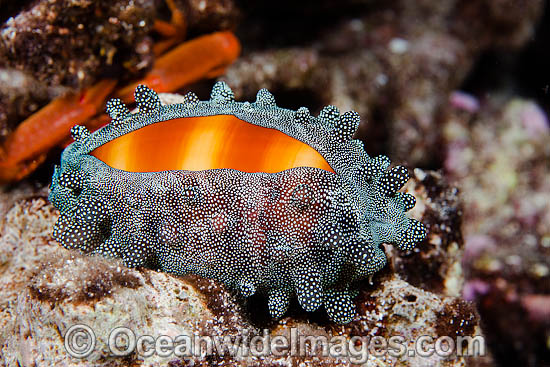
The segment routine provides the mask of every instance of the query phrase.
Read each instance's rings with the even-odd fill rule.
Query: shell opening
[[[106,143],[93,150],[90,154],[114,168],[131,172],[155,172],[169,170],[181,170],[198,171],[212,169],[228,168],[246,172],[261,172],[274,173],[297,167],[313,167],[334,172],[323,156],[310,146],[279,131],[251,124],[230,115],[217,115],[206,117],[189,117],[167,120],[140,128]]]

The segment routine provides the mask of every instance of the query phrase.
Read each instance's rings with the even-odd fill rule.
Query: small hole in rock
[[[417,296],[415,295],[410,294],[406,296],[405,295],[405,300],[409,302],[415,302],[417,300]]]

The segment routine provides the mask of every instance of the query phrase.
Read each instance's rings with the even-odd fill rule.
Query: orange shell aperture
[[[245,172],[261,172],[274,173],[301,166],[314,167],[333,172],[326,160],[314,149],[308,145],[277,130],[254,125],[230,115],[217,115],[205,117],[188,117],[169,120],[146,126],[126,134],[104,144],[93,150],[91,154],[113,168],[131,172],[153,172],[169,170],[187,170],[194,171],[223,168],[230,168]]]

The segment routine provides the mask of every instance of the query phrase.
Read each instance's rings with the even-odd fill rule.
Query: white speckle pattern
[[[119,123],[131,114],[129,110],[119,98],[115,98],[108,101],[106,105],[106,111],[108,115],[113,119],[111,123],[115,124]]]
[[[301,124],[305,124],[309,123],[312,117],[310,113],[308,108],[304,107],[300,107],[295,113],[294,120],[297,123]]]
[[[325,106],[320,112],[319,115],[319,119],[330,127],[336,127],[340,120],[340,116],[338,108],[332,105],[327,105],[329,106]]]
[[[184,101],[182,104],[188,106],[186,107],[190,107],[194,106],[200,101],[198,97],[195,93],[191,92],[188,92],[184,97]]]
[[[388,170],[391,161],[385,156],[369,158],[360,142],[351,139],[359,123],[359,115],[352,111],[340,115],[336,106],[326,106],[316,119],[305,107],[292,111],[276,107],[273,95],[266,90],[259,91],[256,102],[235,102],[232,91],[224,82],[217,82],[208,101],[201,101],[192,93],[186,94],[184,103],[162,106],[156,93],[143,85],[135,89],[139,112],[131,115],[119,101],[109,101],[108,113],[114,118],[112,123],[91,134],[81,126],[72,129],[76,141],[63,152],[61,165],[55,168],[49,199],[62,212],[54,230],[54,237],[66,247],[111,257],[121,257],[128,267],[148,266],[176,274],[193,273],[220,281],[247,297],[257,292],[267,294],[269,311],[273,317],[281,317],[287,310],[291,297],[296,295],[301,306],[308,312],[323,307],[334,322],[346,323],[354,319],[355,309],[352,299],[357,293],[357,282],[380,270],[386,264],[386,256],[380,247],[381,243],[394,243],[399,249],[409,250],[427,234],[421,223],[404,215],[416,204],[413,196],[397,192],[408,179],[407,169],[398,166]],[[148,125],[176,118],[221,115],[232,115],[246,122],[280,131],[311,146],[325,158],[335,173],[312,167],[298,167],[275,173],[247,173],[228,168],[199,171],[128,172],[112,168],[89,153],[104,143]]]
[[[227,84],[223,82],[216,82],[212,90],[211,95],[210,102],[214,104],[228,104],[234,101],[234,94]]]
[[[71,135],[75,141],[80,141],[85,139],[89,137],[90,135],[90,131],[84,126],[78,125],[76,125],[72,127],[70,131]]]
[[[276,107],[276,104],[274,96],[266,89],[265,88],[259,90],[256,96],[256,104],[257,104],[264,107]]]
[[[144,85],[138,85],[134,93],[135,101],[139,109],[139,113],[146,114],[150,112],[157,110],[161,106],[161,102],[156,92],[153,91]]]
[[[344,140],[350,140],[355,132],[359,126],[360,122],[360,117],[358,113],[354,111],[347,111],[341,116],[337,126],[337,130]]]

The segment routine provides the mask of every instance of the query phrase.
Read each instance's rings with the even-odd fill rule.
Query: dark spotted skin
[[[414,196],[397,192],[408,179],[407,170],[399,166],[388,170],[390,162],[386,157],[369,158],[359,142],[350,139],[359,123],[359,116],[353,111],[340,115],[335,106],[326,106],[316,119],[303,107],[296,112],[277,108],[272,95],[265,90],[259,91],[256,104],[234,103],[231,90],[223,83],[216,83],[209,102],[201,102],[190,93],[183,105],[161,106],[157,94],[145,87],[138,87],[135,97],[141,112],[133,115],[118,100],[110,101],[108,111],[114,122],[92,135],[80,127],[73,129],[76,142],[67,148],[53,176],[50,200],[62,212],[54,230],[54,237],[66,247],[123,259],[127,267],[152,266],[174,274],[193,273],[220,281],[247,297],[257,292],[267,294],[269,310],[273,317],[280,317],[286,312],[290,299],[295,296],[306,311],[313,311],[323,306],[332,320],[339,323],[351,322],[356,311],[351,297],[357,292],[351,285],[373,274],[385,266],[386,258],[380,243],[393,243],[401,249],[410,249],[425,236],[425,226],[403,214],[414,206]],[[121,171],[108,166],[88,153],[103,143],[143,126],[172,118],[220,114],[231,113],[251,123],[277,129],[309,144],[323,155],[336,173],[310,167],[299,167],[276,173],[246,173],[231,169],[218,169],[202,171],[168,171],[145,173]]]

